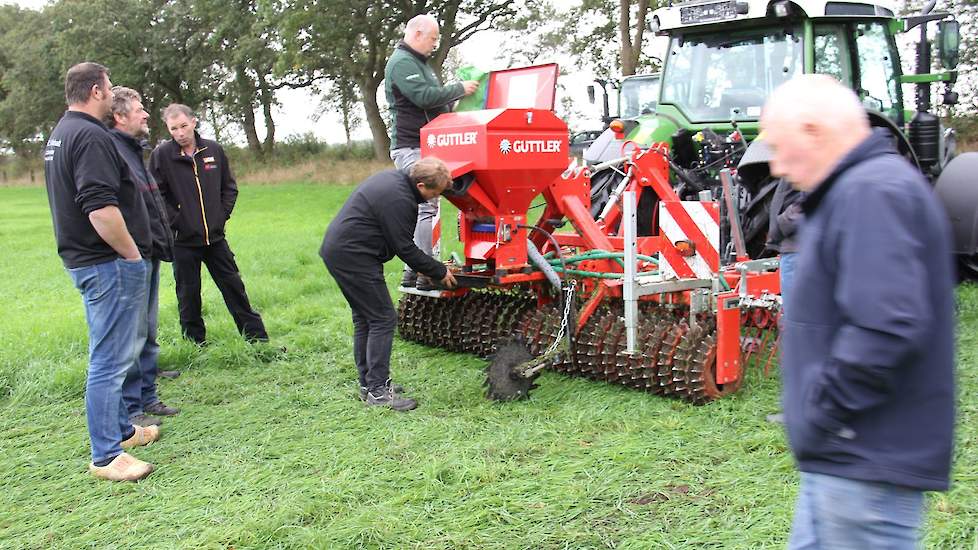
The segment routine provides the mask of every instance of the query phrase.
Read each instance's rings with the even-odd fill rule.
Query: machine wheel
[[[486,398],[496,401],[505,401],[520,400],[528,398],[531,390],[538,387],[533,383],[537,375],[527,378],[515,374],[513,368],[534,358],[520,341],[510,341],[505,343],[501,343],[486,369]]]
[[[673,364],[673,370],[677,393],[681,394],[685,400],[695,404],[703,404],[737,392],[742,385],[743,375],[732,383],[720,385],[716,384],[717,345],[715,328],[712,324],[708,327],[701,323],[690,330],[686,337],[679,345]]]

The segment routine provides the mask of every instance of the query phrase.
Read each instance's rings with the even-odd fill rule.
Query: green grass
[[[213,345],[202,352],[179,339],[172,274],[164,268],[161,296],[162,366],[184,371],[180,379],[160,381],[162,398],[184,411],[164,424],[164,440],[133,453],[157,465],[157,471],[139,485],[96,482],[87,475],[88,447],[83,398],[88,338],[81,303],[56,255],[44,191],[37,188],[0,188],[0,547],[5,548],[494,548],[771,548],[785,546],[798,479],[781,428],[763,420],[778,408],[778,379],[752,373],[739,395],[701,408],[613,386],[545,372],[530,402],[491,404],[482,397],[482,360],[396,341],[392,368],[395,376],[421,400],[421,408],[409,414],[367,409],[355,400],[348,308],[316,254],[324,229],[351,188],[293,185],[244,187],[228,233],[251,297],[264,317],[275,346],[287,345],[287,355],[242,343],[215,287],[205,278],[205,316]],[[978,288],[960,290],[959,417],[953,489],[930,497],[926,534],[928,548],[978,548],[978,466],[975,362],[978,358]],[[400,267],[391,263],[386,278],[393,288]]]

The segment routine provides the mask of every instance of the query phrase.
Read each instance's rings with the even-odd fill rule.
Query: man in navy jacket
[[[786,178],[807,195],[801,204],[806,220],[801,230],[792,304],[785,312],[783,340],[783,404],[789,441],[802,476],[789,548],[916,548],[923,511],[923,491],[948,489],[954,424],[954,276],[947,217],[921,173],[898,153],[888,130],[871,128],[861,103],[852,91],[825,75],[804,75],[777,88],[764,108],[761,124],[773,153],[772,174]]]
[[[171,261],[173,240],[167,220],[162,198],[155,183],[149,176],[144,163],[144,149],[142,139],[148,136],[148,114],[143,107],[141,97],[135,90],[120,85],[112,88],[113,95],[112,112],[107,121],[110,135],[121,157],[128,167],[133,180],[143,194],[149,218],[152,245],[150,261],[151,269],[147,296],[146,323],[147,328],[146,339],[139,356],[138,368],[131,369],[123,384],[123,399],[133,424],[144,426],[162,423],[158,416],[172,416],[179,413],[179,409],[165,405],[158,396],[156,379],[158,374],[164,375],[158,371],[159,345],[157,341],[159,302],[159,277],[161,261]]]

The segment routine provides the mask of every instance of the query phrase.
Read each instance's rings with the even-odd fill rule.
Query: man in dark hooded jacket
[[[789,442],[802,476],[789,548],[917,548],[924,507],[923,492],[948,489],[954,427],[954,276],[949,224],[945,213],[922,174],[898,153],[887,129],[872,129],[857,95],[827,75],[803,75],[784,84],[770,96],[760,122],[774,154],[770,170],[808,194],[802,203],[805,220],[800,235],[794,291],[784,317],[782,348],[783,405]]]

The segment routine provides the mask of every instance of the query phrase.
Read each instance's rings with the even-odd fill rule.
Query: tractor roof
[[[657,9],[652,14],[650,21],[653,31],[672,31],[685,28],[696,28],[740,21],[769,19],[773,20],[793,14],[813,18],[831,17],[890,18],[894,17],[894,4],[889,0],[848,0],[844,1],[824,0],[700,0],[689,2],[679,3]]]

